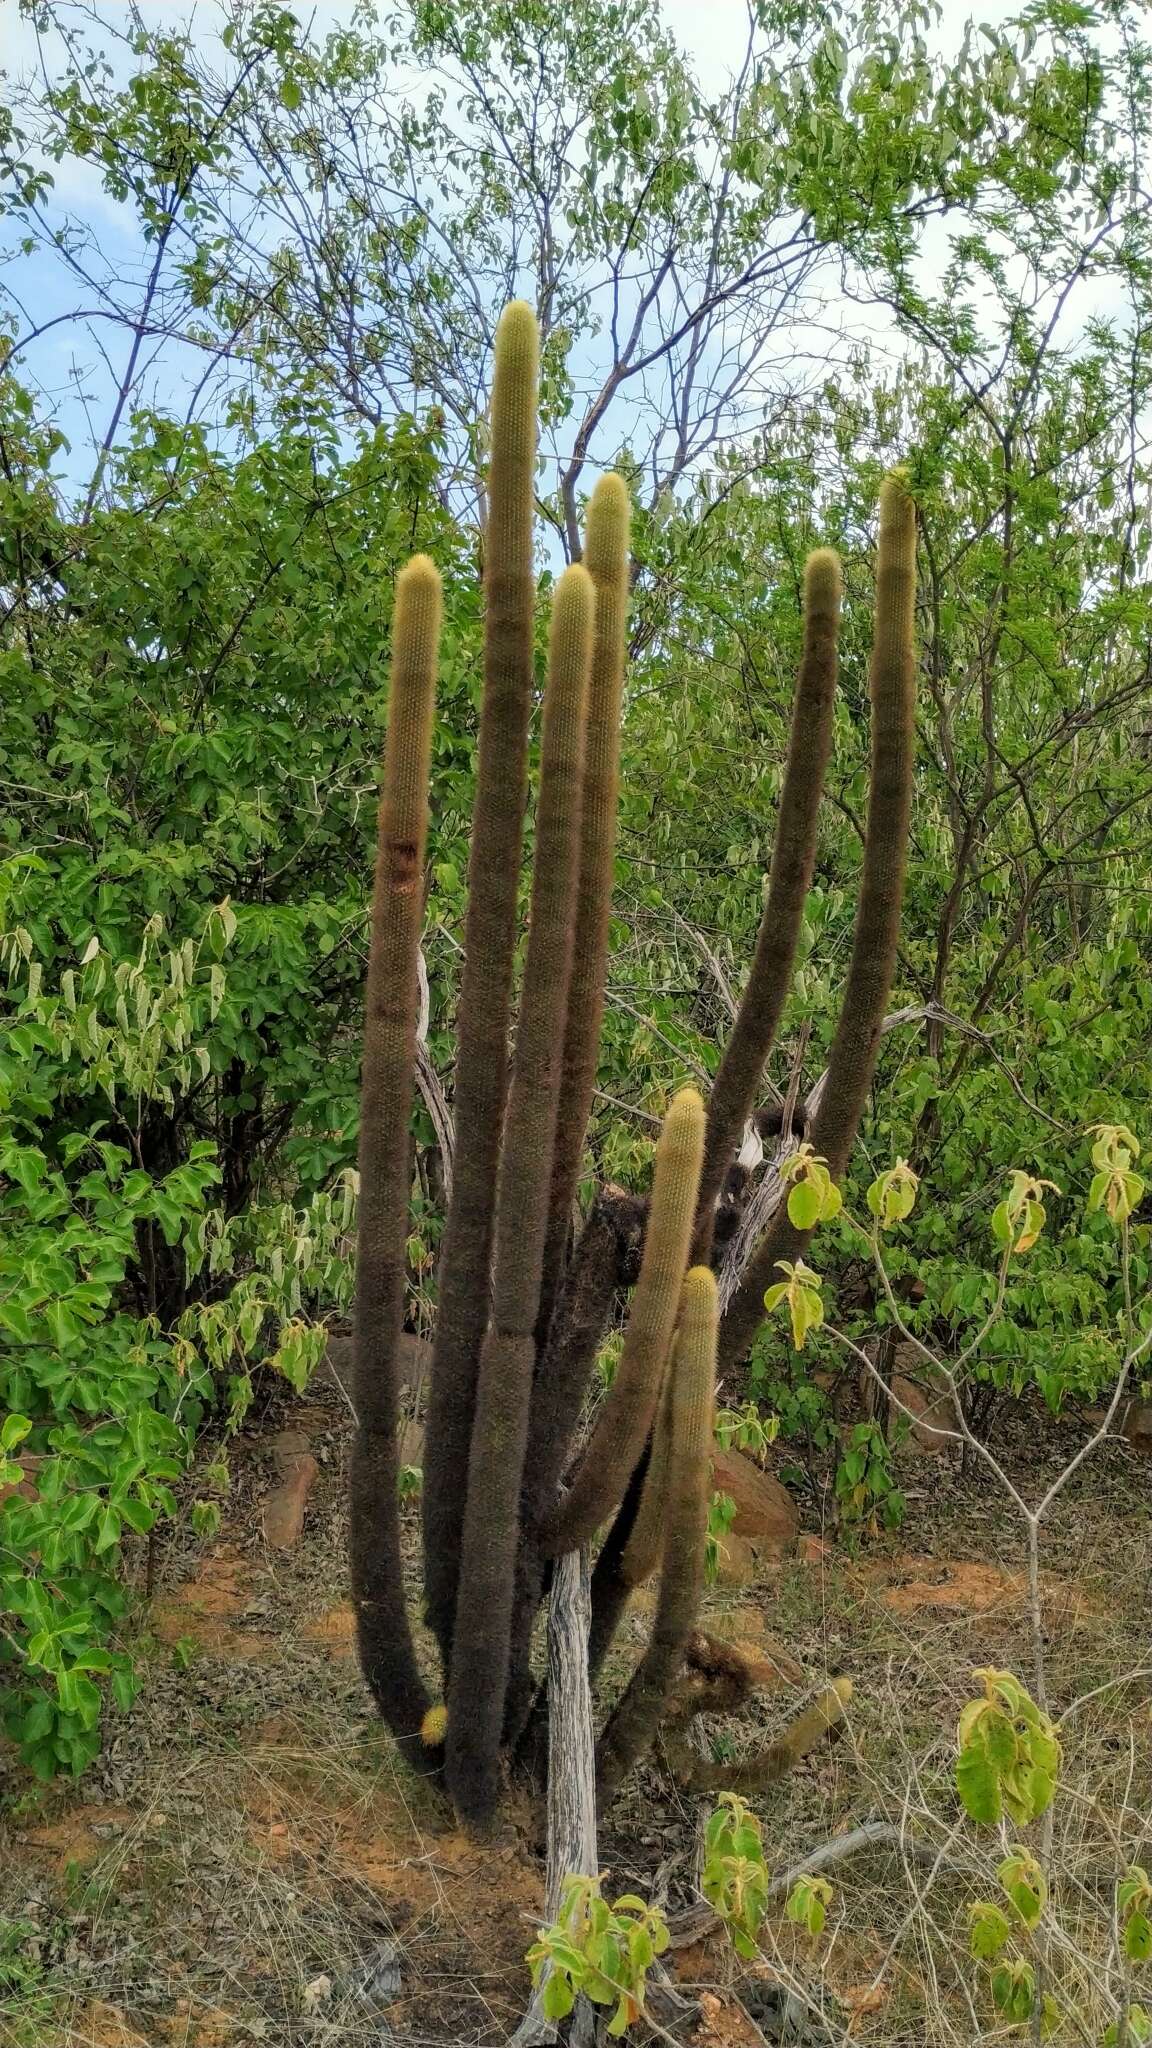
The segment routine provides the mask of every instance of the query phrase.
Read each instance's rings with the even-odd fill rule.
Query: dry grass
[[[239,1457],[226,1537],[209,1560],[176,1543],[165,1561],[144,1694],[81,1789],[11,1799],[0,1832],[0,2048],[242,2048],[243,2043],[500,2042],[525,2005],[524,1955],[540,1896],[540,1873],[523,1830],[482,1852],[459,1836],[427,1787],[406,1773],[373,1724],[355,1668],[343,1588],[343,1408],[318,1396],[309,1420],[323,1468],[303,1544],[286,1557],[265,1553],[256,1533],[267,1467],[258,1439]],[[942,2048],[998,2036],[978,1968],[966,1959],[968,1902],[994,1894],[998,1841],[959,1821],[951,1780],[955,1722],[976,1665],[995,1663],[1029,1673],[1018,1542],[982,1479],[910,1453],[907,1477],[914,1546],[888,1539],[851,1555],[831,1545],[713,1601],[715,1625],[783,1642],[816,1682],[847,1669],[857,1689],[846,1735],[760,1803],[769,1862],[782,1865],[867,1818],[893,1821],[916,1853],[866,1853],[836,1869],[828,1935],[815,1946],[774,1911],[758,1976],[714,1940],[676,1960],[701,2009],[703,2041],[745,2041],[734,1986],[769,2040],[785,1990],[807,2010],[808,2040]],[[1138,1857],[1152,1806],[1152,1738],[1146,1679],[1099,1695],[1066,1721],[1066,1767],[1049,1860],[1059,1930],[1051,1967],[1087,2026],[1056,2038],[1098,2041],[1111,2012],[1109,1901],[1118,1861]],[[1147,1660],[1146,1590],[1152,1558],[1143,1471],[1111,1448],[1059,1506],[1045,1556],[1049,1684],[1055,1711]],[[700,1802],[681,1800],[654,1765],[639,1773],[604,1834],[610,1890],[640,1889],[675,1912],[696,1898]],[[708,1728],[718,1754],[736,1755],[789,1718],[796,1698],[781,1690],[745,1719]],[[621,1676],[644,1623],[638,1616],[617,1660]],[[925,1848],[943,1854],[935,1874],[922,1860]]]

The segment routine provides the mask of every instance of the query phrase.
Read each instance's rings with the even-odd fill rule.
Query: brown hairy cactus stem
[[[647,1202],[610,1183],[598,1191],[570,1261],[563,1293],[537,1373],[531,1408],[529,1446],[524,1489],[525,1527],[535,1529],[555,1499],[588,1387],[594,1361],[608,1328],[616,1295],[638,1278],[647,1224]]]
[[[676,1355],[681,1338],[677,1337],[663,1386],[657,1418],[653,1428],[644,1484],[634,1524],[620,1560],[620,1577],[632,1588],[638,1587],[657,1569],[663,1549],[667,1509],[677,1364]]]
[[[574,941],[587,687],[594,631],[595,595],[588,571],[576,565],[563,573],[553,603],[529,933],[516,1052],[499,1170],[491,1316],[480,1359],[448,1700],[447,1765],[449,1788],[462,1821],[477,1830],[491,1823],[500,1791],[499,1755],[507,1686],[520,1500],[535,1352],[534,1336],[544,1253],[566,1007]]]
[[[696,1630],[686,1649],[685,1662],[702,1674],[718,1672],[723,1669],[744,1672],[748,1691],[763,1686],[805,1688],[806,1676],[803,1668],[776,1638],[769,1636],[761,1637],[755,1645],[723,1640],[704,1630]]]
[[[538,1357],[532,1393],[521,1499],[521,1528],[512,1626],[505,1743],[517,1744],[534,1692],[529,1652],[533,1624],[545,1589],[546,1561],[541,1545],[541,1526],[555,1500],[587,1391],[596,1354],[608,1327],[617,1291],[634,1282],[639,1269],[647,1214],[646,1202],[611,1184],[598,1193],[572,1257],[544,1354]]]
[[[630,497],[621,477],[602,477],[588,507],[583,561],[596,589],[596,630],[589,686],[577,920],[543,1273],[536,1330],[538,1361],[531,1405],[511,1638],[505,1741],[518,1742],[533,1693],[530,1653],[532,1627],[544,1591],[545,1559],[540,1546],[540,1524],[554,1502],[626,1255],[626,1239],[635,1234],[636,1204],[623,1195],[608,1212],[614,1190],[600,1192],[564,1277],[570,1225],[595,1083],[604,998],[619,787],[619,734],[629,588]]]
[[[666,1751],[672,1752],[682,1730],[699,1714],[732,1713],[742,1707],[753,1693],[762,1687],[804,1687],[806,1673],[782,1647],[770,1639],[765,1649],[750,1644],[725,1641],[697,1628],[685,1644],[683,1667],[661,1727],[661,1740]]]
[[[717,1196],[754,1102],[788,994],[805,905],[815,865],[818,817],[832,739],[841,598],[840,560],[832,550],[820,549],[807,558],[804,579],[804,639],[766,901],[750,974],[710,1096],[705,1161],[702,1173],[693,1257],[703,1263],[711,1254]]]
[[[453,1631],[478,1359],[487,1319],[490,1257],[505,1092],[527,769],[527,736],[533,696],[533,534],[539,334],[532,308],[514,301],[501,316],[496,338],[484,575],[485,611],[484,685],[470,863],[454,1093],[456,1168],[438,1275],[438,1313],[428,1407],[423,1500],[426,1612],[448,1669]]]
[[[695,1090],[686,1087],[673,1098],[658,1143],[644,1253],[619,1364],[565,1498],[549,1517],[542,1533],[545,1553],[554,1556],[587,1543],[617,1505],[646,1443],[656,1409],[672,1339],[691,1238],[704,1144],[704,1106]]]
[[[619,1511],[600,1549],[593,1572],[591,1590],[591,1620],[589,1642],[589,1667],[591,1679],[595,1683],[603,1667],[634,1587],[623,1576],[623,1560],[629,1546],[647,1481],[650,1448],[646,1447],[631,1478]]]
[[[629,577],[630,502],[623,479],[606,474],[595,487],[587,515],[584,562],[596,589],[596,633],[589,690],[581,851],[576,938],[564,1044],[564,1057],[537,1341],[544,1348],[561,1283],[586,1131],[594,1094],[604,1000],[619,789],[620,711],[625,664]]]
[[[664,1743],[676,1782],[682,1791],[695,1794],[713,1794],[727,1789],[745,1797],[755,1796],[779,1782],[825,1738],[833,1734],[842,1723],[853,1692],[852,1682],[845,1677],[833,1681],[774,1741],[747,1761],[722,1765],[696,1752],[681,1734]]]
[[[695,1267],[685,1276],[672,1394],[665,1535],[657,1609],[649,1646],[603,1733],[597,1755],[597,1802],[605,1809],[633,1764],[651,1743],[672,1695],[686,1644],[694,1626],[702,1590],[712,1435],[718,1306],[715,1278],[707,1267]]]
[[[808,1135],[816,1153],[826,1158],[834,1180],[843,1177],[873,1077],[882,1026],[895,972],[906,865],[914,771],[916,512],[901,475],[887,477],[881,493],[870,692],[872,711],[870,795],[860,889],[850,964],[819,1110]],[[721,1324],[720,1365],[722,1373],[741,1364],[763,1317],[763,1297],[781,1259],[795,1260],[811,1234],[796,1230],[781,1203]]]
[[[390,701],[381,790],[366,995],[359,1146],[359,1193],[354,1330],[354,1379],[357,1422],[351,1473],[351,1569],[361,1665],[374,1698],[393,1733],[417,1763],[430,1760],[421,1751],[418,1734],[429,1703],[416,1664],[403,1593],[397,1487],[398,1349],[403,1326],[411,1169],[410,1130],[419,999],[417,966],[423,916],[423,871],[428,823],[428,782],[442,604],[440,576],[428,558],[419,555],[401,572],[396,585]]]

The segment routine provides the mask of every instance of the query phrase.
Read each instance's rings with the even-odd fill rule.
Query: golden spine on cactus
[[[417,1738],[428,1704],[416,1665],[403,1592],[397,1496],[398,1347],[403,1325],[410,1183],[410,1132],[419,999],[418,961],[423,915],[423,873],[428,823],[428,782],[442,604],[440,576],[427,557],[417,556],[397,580],[392,636],[391,687],[380,800],[365,1009],[359,1147],[360,1186],[354,1324],[354,1367],[358,1423],[351,1474],[351,1565],[361,1664],[380,1710],[400,1741]]]
[[[667,1707],[689,1635],[695,1624],[702,1588],[712,1442],[718,1308],[716,1281],[709,1268],[696,1266],[685,1277],[672,1380],[663,1545],[658,1602],[649,1645],[631,1681],[605,1728],[597,1756],[598,1798],[606,1805],[630,1768],[651,1743]]]
[[[486,1322],[500,1139],[504,1113],[519,882],[527,785],[527,738],[533,698],[534,512],[539,332],[531,307],[515,301],[502,314],[496,334],[484,570],[485,624],[484,672],[454,1090],[456,1165],[438,1276],[438,1309],[426,1432],[424,1507],[425,1593],[427,1614],[447,1667],[450,1657],[479,1354]]]
[[[450,1677],[447,1759],[449,1787],[462,1821],[481,1830],[492,1820],[500,1789],[499,1751],[504,1718],[521,1494],[535,1353],[534,1341],[547,1222],[563,1033],[574,940],[587,686],[594,625],[594,590],[586,570],[572,566],[557,585],[552,616],[529,931],[513,1076],[509,1095],[498,1182],[491,1315],[480,1358]]]
[[[711,1252],[717,1195],[755,1099],[789,991],[804,909],[815,865],[818,817],[831,745],[837,674],[842,583],[839,557],[828,548],[809,555],[804,574],[804,639],[772,855],[767,896],[749,977],[709,1098],[707,1139],[693,1256],[703,1262]]]
[[[850,961],[819,1109],[808,1135],[816,1153],[826,1158],[834,1179],[842,1178],[857,1133],[873,1077],[885,1013],[895,973],[905,878],[913,785],[916,684],[915,670],[916,513],[901,472],[887,477],[881,491],[875,591],[873,647],[869,680],[871,707],[870,791],[862,870]],[[745,1275],[721,1326],[720,1369],[728,1370],[743,1360],[763,1315],[763,1293],[778,1276],[777,1261],[797,1258],[811,1234],[795,1230],[781,1204]]]
[[[543,1547],[547,1555],[556,1556],[589,1540],[619,1502],[648,1439],[669,1354],[691,1240],[703,1153],[705,1121],[702,1099],[693,1088],[679,1091],[668,1110],[657,1146],[650,1207],[643,1256],[617,1371],[566,1494],[544,1526]]]
[[[589,1116],[593,1101],[603,1009],[613,880],[619,788],[620,714],[625,663],[629,581],[630,500],[622,478],[610,474],[598,481],[587,513],[584,564],[595,588],[596,626],[589,686],[580,865],[572,978],[564,1038],[563,1066],[537,1342],[543,1347],[560,1283]]]

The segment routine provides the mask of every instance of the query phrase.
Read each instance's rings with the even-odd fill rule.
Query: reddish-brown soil
[[[281,1403],[231,1449],[232,1487],[219,1540],[203,1547],[185,1527],[164,1539],[157,1590],[135,1646],[146,1681],[135,1709],[112,1723],[105,1753],[80,1786],[33,1790],[9,1767],[0,1836],[0,1928],[16,1927],[29,1981],[16,1994],[0,1986],[0,2048],[281,2048],[503,2042],[529,1995],[524,1958],[543,1897],[533,1817],[515,1808],[499,1841],[481,1848],[464,1838],[429,1787],[401,1768],[374,1720],[356,1668],[352,1611],[344,1595],[346,1405],[332,1381],[319,1379],[306,1404]],[[899,1815],[911,1799],[952,1827],[951,1735],[975,1665],[1000,1664],[1029,1674],[1032,1645],[1022,1542],[983,1473],[961,1475],[952,1451],[927,1461],[904,1451],[908,1517],[901,1536],[845,1542],[805,1504],[806,1523],[792,1556],[756,1563],[750,1583],[709,1594],[705,1625],[748,1646],[764,1664],[764,1688],[750,1712],[708,1726],[705,1740],[720,1761],[752,1752],[793,1713],[799,1694],[843,1670],[856,1684],[848,1732],[756,1802],[773,1868],[877,1815]],[[900,1947],[906,1882],[898,1862],[868,1855],[835,1872],[834,1932],[816,1944],[773,1906],[752,1969],[716,1933],[669,1956],[681,2002],[653,2012],[673,2038],[723,2048],[757,2048],[774,2037],[771,1999],[803,1992],[814,2041],[866,2040],[882,2048],[921,2048],[929,1999],[914,1943]],[[1043,1592],[1051,1696],[1065,1704],[1146,1659],[1145,1589],[1152,1557],[1142,1461],[1112,1445],[1061,1499],[1045,1543]],[[697,1902],[701,1827],[710,1803],[682,1799],[654,1760],[635,1775],[604,1828],[601,1849],[608,1893],[639,1889],[674,1915]],[[1124,1796],[1133,1811],[1152,1777],[1146,1681],[1106,1699],[1099,1719],[1071,1723],[1069,1769],[1135,1776]],[[315,1466],[300,1538],[283,1552],[265,1543],[264,1509],[285,1468],[273,1440],[285,1426],[306,1437]],[[651,1594],[642,1588],[625,1623],[612,1683],[628,1670],[650,1624]],[[1044,1446],[1047,1471],[1063,1451],[1054,1431]]]

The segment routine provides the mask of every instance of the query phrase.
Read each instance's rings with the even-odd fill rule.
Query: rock
[[[931,1455],[939,1455],[956,1437],[956,1418],[951,1398],[946,1389],[934,1394],[924,1388],[924,1362],[914,1345],[903,1343],[896,1347],[891,1385],[893,1400],[893,1419],[911,1420],[906,1440],[912,1448]],[[872,1375],[861,1369],[861,1395],[866,1416],[875,1416],[879,1413],[880,1391]],[[951,1431],[951,1437],[939,1435],[940,1430]]]
[[[739,1588],[745,1586],[754,1578],[756,1569],[756,1558],[750,1543],[732,1529],[717,1537],[717,1561],[716,1584],[729,1588]]]
[[[386,1939],[361,1963],[348,1987],[354,1996],[372,2006],[381,2007],[391,2004],[400,1996],[403,1988],[404,1956],[400,1945],[392,1939]]]
[[[400,1386],[418,1393],[427,1383],[430,1373],[433,1347],[430,1341],[408,1333],[401,1335],[398,1357],[398,1376]]]
[[[737,1511],[729,1533],[745,1541],[764,1560],[779,1561],[794,1550],[798,1532],[798,1516],[795,1504],[785,1488],[740,1451],[716,1446],[713,1456],[713,1489],[734,1499]]]
[[[893,1376],[892,1387],[895,1400],[915,1418],[910,1424],[907,1441],[920,1451],[932,1455],[938,1455],[955,1439],[956,1431],[955,1413],[950,1396],[944,1393],[933,1396],[927,1395],[920,1386],[898,1373]],[[939,1431],[950,1431],[950,1436],[940,1435]]]
[[[406,1331],[401,1337],[398,1355],[398,1380],[400,1387],[418,1395],[426,1387],[430,1373],[432,1346],[431,1342]],[[336,1333],[329,1337],[326,1354],[320,1369],[321,1374],[341,1387],[350,1400],[354,1394],[353,1341],[350,1335]]]
[[[1133,1448],[1146,1455],[1152,1455],[1152,1403],[1133,1402],[1128,1409],[1124,1424],[1124,1434]]]
[[[279,1473],[278,1483],[265,1503],[263,1519],[264,1537],[270,1547],[285,1549],[293,1547],[302,1534],[306,1501],[319,1469],[318,1462],[308,1449],[308,1440],[300,1431],[283,1431],[273,1440],[272,1449]]]

